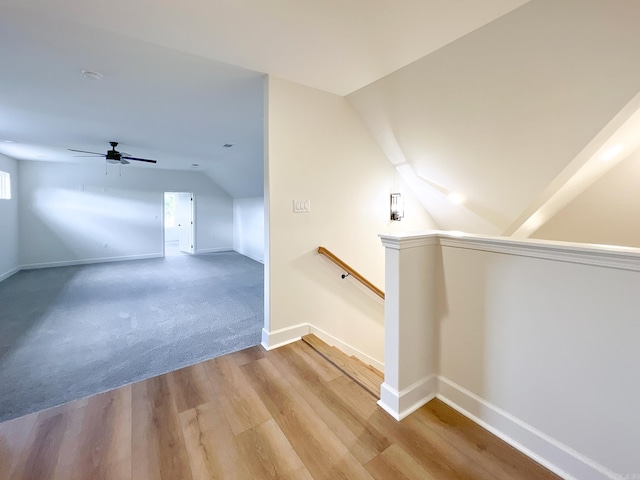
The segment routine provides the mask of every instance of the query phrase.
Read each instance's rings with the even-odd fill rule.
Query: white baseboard
[[[381,386],[381,397],[377,404],[397,420],[401,420],[409,415],[436,397],[438,384],[437,377],[433,374],[418,381],[401,391],[397,391],[385,382]]]
[[[299,340],[303,336],[312,333],[331,346],[335,346],[347,355],[353,355],[365,363],[383,372],[384,372],[384,364],[381,362],[327,333],[308,323],[303,323],[270,332],[262,328],[262,346],[267,350],[274,349]]]
[[[65,261],[37,263],[22,265],[20,269],[24,270],[44,268],[92,264],[136,260],[155,258],[159,258],[163,257],[163,253],[156,253],[152,254],[132,255],[125,256],[109,257]]]
[[[247,257],[262,264],[264,264],[264,259],[262,258],[258,258],[257,256],[250,254],[249,253],[234,249],[235,252]]]
[[[534,460],[563,478],[569,480],[596,480],[624,478],[538,430],[512,415],[444,377],[438,376],[437,397],[445,403]]]
[[[233,251],[233,247],[214,247],[216,248],[200,249],[196,250],[195,253],[196,255],[200,254],[213,253],[225,252],[229,251]]]
[[[0,282],[22,270],[38,269],[43,268],[58,267],[104,263],[146,259],[157,258],[161,258],[165,255],[161,253],[155,253],[151,254],[146,254],[96,258],[73,260],[51,262],[35,263],[22,265],[0,275]],[[220,252],[233,250],[229,246],[209,249],[199,250],[195,254]]]
[[[271,350],[299,340],[302,336],[310,333],[310,327],[308,323],[304,323],[269,332],[263,328],[262,331],[262,346],[267,350]]]
[[[332,346],[335,346],[347,355],[354,356],[369,365],[375,368],[381,372],[384,372],[384,364],[381,362],[355,348],[349,345],[335,337],[323,331],[312,325],[309,325],[310,333],[314,334],[326,343]]]
[[[21,270],[21,267],[18,266],[2,274],[0,274],[0,282],[10,277]]]

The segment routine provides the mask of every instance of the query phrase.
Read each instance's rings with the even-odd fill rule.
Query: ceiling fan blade
[[[77,155],[72,156],[75,158],[99,158],[99,156],[92,155],[83,155],[81,156]],[[105,155],[100,155],[100,156],[105,157]]]
[[[127,156],[123,156],[122,159],[126,159],[135,161],[139,161],[151,163],[157,163],[157,161],[156,160],[152,160],[139,158]]]
[[[120,163],[124,165],[129,164],[130,164],[130,162],[123,158],[122,158],[120,162]]]
[[[96,155],[105,156],[105,154],[101,153],[85,151],[81,150],[72,149],[68,149],[69,151],[83,153],[87,153]]]

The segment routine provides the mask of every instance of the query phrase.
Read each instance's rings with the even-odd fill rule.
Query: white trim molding
[[[233,251],[233,247],[214,247],[216,248],[200,249],[196,250],[195,253],[197,255],[201,254],[214,253]]]
[[[356,357],[365,363],[381,371],[384,371],[384,364],[328,333],[308,323],[299,324],[269,332],[264,327],[262,330],[262,346],[267,350],[271,350],[294,342],[301,339],[302,335],[313,334],[331,346],[335,346],[344,353]]]
[[[595,462],[516,417],[494,405],[454,382],[442,376],[438,376],[437,393],[436,397],[459,412],[526,455],[563,478],[569,480],[589,480],[620,479],[620,475]]]
[[[152,253],[150,254],[131,255],[125,256],[107,257],[84,259],[49,262],[26,264],[16,267],[3,274],[0,274],[0,282],[8,278],[22,270],[26,270],[69,266],[84,265],[115,262],[160,258],[164,257],[164,253]],[[198,250],[195,254],[211,253],[233,251],[231,247],[221,247],[217,248]]]
[[[391,235],[381,234],[379,236],[384,247],[397,250],[408,248],[412,248],[430,245],[438,245],[441,232],[437,231],[430,231],[422,233]]]
[[[335,346],[344,353],[351,356],[354,356],[360,360],[382,372],[384,371],[384,363],[351,346],[339,339],[325,332],[310,324],[309,325],[310,331],[308,332],[315,335],[326,343],[331,346]]]
[[[22,267],[18,266],[2,274],[0,274],[0,282],[5,280],[13,275],[17,273],[22,269],[20,268]]]
[[[381,386],[381,396],[378,405],[394,418],[399,421],[411,414],[436,397],[437,393],[437,378],[434,374],[420,380],[399,392],[385,382]]]
[[[310,327],[308,323],[303,323],[268,332],[264,327],[262,330],[262,338],[261,345],[267,350],[271,350],[283,346],[301,339],[302,336],[310,333]]]
[[[134,260],[140,260],[154,258],[163,258],[163,253],[155,253],[153,254],[131,255],[127,256],[109,257],[77,260],[52,262],[42,263],[38,263],[23,265],[19,268],[22,270],[56,267],[82,265],[125,261]]]
[[[520,240],[508,238],[473,237],[473,236],[456,238],[448,237],[440,237],[441,246],[477,250],[519,256],[531,257],[564,262],[606,267],[640,272],[640,248],[581,244],[565,242],[553,242],[542,240]]]
[[[640,248],[608,245],[603,245],[531,239],[517,239],[509,237],[498,237],[442,231],[424,231],[426,232],[389,235],[385,234],[379,235],[383,245],[387,248],[396,250],[419,247],[427,245],[439,245],[449,247],[468,249],[551,260],[635,271],[640,271]]]
[[[264,259],[248,253],[243,252],[239,250],[235,250],[235,248],[233,251],[239,254],[258,262],[262,264],[264,264]]]
[[[18,266],[3,274],[0,274],[0,282],[8,278],[22,270],[30,270],[35,269],[59,267],[105,263],[160,258],[164,257],[164,253],[153,253],[147,254],[120,256],[84,259],[26,264]],[[221,247],[217,248],[196,251],[196,254],[209,253],[228,251],[233,251],[233,248]]]

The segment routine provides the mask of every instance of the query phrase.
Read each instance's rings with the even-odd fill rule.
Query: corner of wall
[[[10,175],[11,199],[0,199],[0,230],[3,232],[0,236],[0,267],[0,281],[5,279],[16,273],[20,270],[19,211],[19,168],[18,161],[12,158],[0,154],[0,171],[4,171]]]
[[[306,322],[301,324],[295,325],[277,330],[273,331],[269,331],[265,328],[262,329],[262,338],[261,345],[267,350],[272,350],[285,345],[292,343],[301,339],[301,337],[310,333],[310,326]]]

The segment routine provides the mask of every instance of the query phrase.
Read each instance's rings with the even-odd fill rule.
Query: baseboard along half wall
[[[397,420],[401,420],[415,411],[436,397],[437,393],[437,378],[434,374],[418,381],[401,391],[397,391],[384,382],[381,386],[381,396],[378,405]]]
[[[496,406],[476,395],[472,392],[442,376],[437,376],[437,398],[526,455],[563,478],[569,480],[590,480],[619,479],[623,477],[590,459]]]

